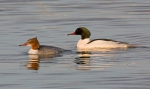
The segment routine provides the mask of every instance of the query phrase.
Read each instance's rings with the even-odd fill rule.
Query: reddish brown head
[[[29,39],[26,43],[18,45],[21,46],[32,46],[30,47],[34,50],[37,50],[40,46],[39,42],[38,41],[37,37]]]

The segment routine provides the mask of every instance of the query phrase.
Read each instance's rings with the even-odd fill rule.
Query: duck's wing
[[[64,51],[64,49],[57,47],[51,46],[41,45],[39,49],[39,54],[57,54]]]
[[[89,44],[95,41],[100,41],[98,40],[104,41],[108,41],[115,42],[119,44],[127,44],[129,43],[118,41],[110,39],[94,39],[87,43],[88,44]]]

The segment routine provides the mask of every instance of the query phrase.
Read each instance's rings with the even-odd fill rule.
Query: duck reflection
[[[100,53],[94,53],[91,51],[79,51],[78,53],[78,57],[76,57],[74,61],[77,65],[76,64],[77,69],[82,70],[92,70],[90,69],[94,70],[92,69],[97,70],[102,70],[111,66],[114,65],[114,62],[110,62],[103,60],[106,58],[107,59],[111,59],[114,55],[110,53],[110,55],[108,52],[102,53],[98,52]]]
[[[88,65],[90,62],[90,52],[88,51],[84,51],[82,52],[78,52],[78,57],[75,58],[74,62],[77,64],[83,64]]]
[[[39,65],[41,60],[45,60],[50,59],[57,56],[61,56],[59,55],[27,55],[29,56],[29,60],[26,65],[27,69],[32,70],[39,70],[40,65],[39,67]]]
[[[88,51],[81,51],[79,52],[78,53],[78,57],[76,57],[74,61],[77,65],[77,69],[88,70],[90,69],[85,67],[86,66],[90,66],[91,61],[90,56],[91,53]]]
[[[30,60],[28,61],[26,67],[28,68],[26,69],[34,70],[38,70],[39,69],[39,65],[40,59],[38,55],[29,55]]]

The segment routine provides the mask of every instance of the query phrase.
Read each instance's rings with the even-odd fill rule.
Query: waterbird
[[[58,54],[66,50],[63,49],[58,47],[44,45],[40,45],[39,41],[38,41],[37,37],[33,38],[32,38],[28,40],[23,44],[18,45],[21,46],[30,46],[31,47],[29,51],[28,50],[28,54],[45,54],[43,55],[47,54],[46,55],[48,54],[53,55],[54,54]]]
[[[90,40],[91,33],[87,28],[83,27],[80,27],[76,29],[75,32],[68,34],[69,35],[81,35],[81,39],[78,41],[77,46],[78,49],[84,49],[82,50],[86,49],[84,50],[88,49],[103,48],[134,48],[137,46],[130,44],[129,44],[125,42],[117,41],[110,39],[96,39]]]

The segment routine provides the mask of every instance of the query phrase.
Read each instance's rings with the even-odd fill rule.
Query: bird
[[[51,54],[49,55],[58,54],[62,52],[66,50],[63,49],[58,47],[43,45],[40,45],[39,41],[38,41],[37,37],[33,38],[32,38],[28,40],[23,44],[18,45],[21,46],[30,46],[30,51],[29,49],[28,54],[39,54],[46,55]]]
[[[90,40],[91,33],[87,28],[83,27],[80,27],[76,29],[75,32],[68,34],[69,35],[81,35],[81,39],[78,41],[77,46],[78,49],[84,49],[82,50],[87,49],[103,48],[133,48],[137,46],[130,44],[129,44],[125,42],[118,41],[110,39],[96,39]]]

